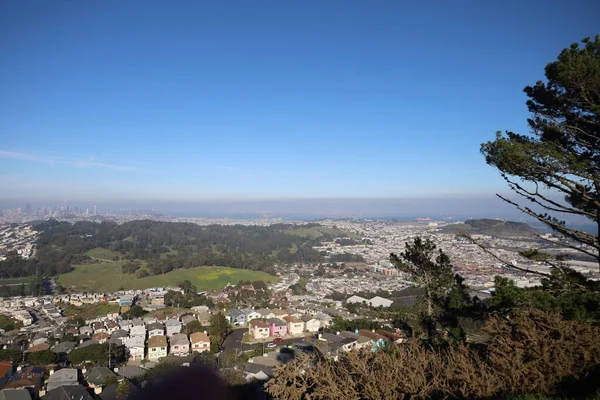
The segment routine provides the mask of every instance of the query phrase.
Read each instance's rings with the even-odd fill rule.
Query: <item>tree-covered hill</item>
[[[447,225],[440,230],[445,233],[457,233],[478,234],[499,237],[534,237],[537,232],[536,230],[527,224],[519,222],[507,221],[491,219],[473,219],[464,221],[464,224],[455,224]]]
[[[55,275],[71,271],[74,265],[94,261],[89,257],[96,253],[111,254],[116,259],[125,261],[124,273],[146,273],[150,275],[164,274],[175,269],[214,265],[271,272],[275,263],[316,262],[325,260],[312,247],[320,243],[345,235],[343,231],[319,229],[317,224],[294,225],[280,224],[269,226],[220,225],[202,226],[190,223],[163,222],[147,220],[133,221],[122,224],[111,222],[94,223],[85,221],[72,223],[49,220],[36,225],[35,229],[41,232],[37,242],[36,259],[24,260],[17,257],[0,262],[0,277],[14,277],[38,274]],[[306,230],[318,230],[318,235],[306,235]],[[104,252],[89,252],[93,249],[104,249]]]

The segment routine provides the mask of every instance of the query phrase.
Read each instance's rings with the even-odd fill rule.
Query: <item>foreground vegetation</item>
[[[228,283],[236,283],[241,280],[248,281],[260,281],[271,282],[278,278],[263,272],[222,267],[205,267],[175,270],[164,274],[139,278],[134,275],[121,273],[121,263],[101,263],[99,264],[92,264],[76,265],[74,271],[59,276],[58,281],[60,285],[73,291],[82,292],[114,292],[120,289],[142,289],[160,286],[176,286],[187,279],[201,291],[223,288]]]

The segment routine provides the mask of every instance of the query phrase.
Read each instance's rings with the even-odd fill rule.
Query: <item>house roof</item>
[[[279,317],[288,315],[290,314],[286,311],[281,309],[274,309],[270,311],[277,316],[279,316]]]
[[[164,326],[163,324],[158,322],[154,322],[147,325],[147,330],[160,330],[164,331]]]
[[[47,379],[47,387],[49,391],[60,386],[77,385],[78,377],[78,370],[71,368],[65,368],[57,371]]]
[[[311,320],[316,319],[314,317],[308,314],[303,314],[305,315],[301,315],[300,318],[302,321],[307,322]]]
[[[384,337],[369,330],[363,329],[362,329],[358,331],[359,335],[366,337],[372,340],[376,340],[383,339]]]
[[[229,309],[229,315],[232,316],[236,316],[236,317],[241,315],[245,315],[245,313],[241,310],[233,308],[235,309]]]
[[[322,333],[319,337],[320,340],[324,340],[331,343],[340,342],[343,338],[337,335],[330,333]]]
[[[76,347],[79,348],[83,348],[91,345],[100,344],[97,340],[88,340],[86,341],[85,341],[78,346]]]
[[[122,329],[117,329],[109,336],[112,338],[121,338],[126,337],[129,335],[127,331]]]
[[[100,386],[104,385],[105,379],[108,377],[115,376],[114,372],[109,369],[110,368],[104,367],[93,367],[88,370],[85,376],[86,380],[90,383],[96,386]]]
[[[58,387],[47,392],[45,396],[42,397],[42,399],[47,400],[70,400],[74,399],[81,400],[95,400],[92,396],[86,389],[86,388],[80,385],[67,385]]]
[[[156,347],[166,347],[167,345],[167,340],[166,336],[160,335],[156,336],[154,336],[148,339],[148,346],[149,348]]]
[[[202,332],[195,332],[190,335],[191,342],[193,343],[210,342],[210,340],[209,336]]]
[[[31,400],[32,398],[28,390],[24,389],[2,389],[4,390],[0,390],[0,400]]]
[[[181,327],[182,325],[182,323],[178,320],[174,319],[170,319],[166,321],[165,324],[166,327],[174,327],[178,326]]]
[[[138,376],[140,376],[147,372],[146,368],[142,368],[137,366],[122,366],[124,367],[119,367],[117,374],[126,378],[134,378]]]
[[[26,350],[27,353],[31,353],[41,351],[47,350],[50,348],[49,344],[45,343],[43,343],[36,345],[32,346]]]
[[[189,345],[189,341],[187,336],[188,335],[179,333],[180,334],[174,334],[170,339],[170,344],[173,345]]]
[[[249,323],[249,325],[262,328],[269,328],[270,326],[269,324],[263,321],[254,319],[256,320],[251,320]]]
[[[285,316],[287,317],[283,317],[283,321],[284,320],[291,323],[300,323],[304,322],[302,320],[292,316]]]
[[[270,318],[266,320],[269,324],[277,326],[287,326],[287,323],[277,318]]]
[[[8,372],[12,370],[12,363],[9,361],[5,362],[1,362],[0,365],[0,377],[4,377]]]
[[[56,353],[67,353],[74,349],[76,346],[76,344],[72,342],[62,342],[55,345],[52,349],[52,351]]]
[[[108,333],[104,332],[96,332],[92,337],[93,340],[97,340],[97,341],[105,339],[107,339],[111,336]]]

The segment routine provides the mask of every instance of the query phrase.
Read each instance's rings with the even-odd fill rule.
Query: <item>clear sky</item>
[[[561,49],[583,38],[600,33],[600,1],[347,1],[139,1],[61,0],[47,1],[7,0],[0,3],[0,198],[187,200],[213,199],[479,196],[505,190],[503,182],[478,152],[480,143],[493,139],[496,130],[526,131],[523,87],[543,78],[544,64],[555,59]]]

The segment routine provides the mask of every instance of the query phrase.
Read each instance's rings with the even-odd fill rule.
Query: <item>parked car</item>
[[[273,343],[278,344],[282,342],[284,340],[281,338],[275,338],[273,341]]]
[[[273,343],[269,343],[265,346],[268,348],[273,348],[277,346],[277,344]]]

